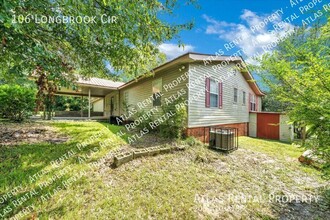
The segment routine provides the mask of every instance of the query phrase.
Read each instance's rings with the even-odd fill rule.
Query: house
[[[261,98],[263,94],[245,65],[244,61],[241,57],[221,56],[193,53],[187,53],[176,58],[152,70],[152,74],[143,75],[126,83],[115,82],[108,80],[93,78],[86,80],[80,79],[77,83],[79,88],[75,90],[65,88],[57,93],[62,94],[84,96],[102,98],[104,103],[104,112],[103,117],[108,118],[111,116],[120,116],[122,120],[129,118],[134,119],[136,113],[140,111],[151,112],[156,117],[162,114],[160,106],[180,96],[185,100],[188,115],[187,122],[187,134],[197,136],[205,131],[205,127],[212,126],[226,126],[238,128],[239,135],[248,135],[249,119],[250,112],[256,112],[261,111]],[[92,117],[90,110],[88,116]]]

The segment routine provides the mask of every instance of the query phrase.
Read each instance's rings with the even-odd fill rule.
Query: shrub
[[[202,142],[194,137],[190,136],[191,137],[188,137],[184,140],[187,145],[190,146],[202,146],[203,144]]]
[[[34,110],[35,106],[35,101],[36,91],[33,89],[16,85],[2,85],[0,88],[0,114],[9,119],[15,121],[21,121],[31,115]]]
[[[141,118],[143,119],[138,121],[140,121],[140,122],[136,127],[140,130],[144,130],[142,129],[147,128],[150,132],[154,131],[156,130],[154,130],[150,127],[149,123],[153,121],[153,116],[145,118],[146,114],[147,113],[143,110],[136,112],[135,120]]]
[[[160,126],[160,134],[162,137],[169,138],[183,138],[184,136],[184,132],[186,128],[187,120],[187,113],[186,106],[182,104],[184,99],[180,98],[173,102],[166,105],[162,105],[162,110],[164,114],[171,112],[173,113],[173,116],[163,122]]]

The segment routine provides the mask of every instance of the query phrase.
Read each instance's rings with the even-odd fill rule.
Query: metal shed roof
[[[96,86],[100,87],[113,88],[117,88],[126,83],[120,82],[115,82],[110,80],[104,79],[94,77],[88,78],[90,79],[85,79],[80,77],[77,81],[78,84],[85,85]]]

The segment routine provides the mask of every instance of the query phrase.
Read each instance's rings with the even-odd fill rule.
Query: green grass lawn
[[[44,202],[40,197],[48,193],[52,193],[60,186],[65,192],[62,182],[69,180],[73,176],[92,171],[88,164],[101,158],[107,154],[110,150],[117,148],[126,143],[125,137],[120,138],[116,135],[118,128],[117,126],[104,126],[103,124],[95,122],[55,122],[50,124],[60,132],[70,136],[70,141],[60,144],[42,143],[30,145],[24,144],[17,146],[6,146],[0,147],[0,165],[1,169],[0,182],[0,194],[5,194],[13,189],[19,189],[19,193],[11,198],[0,204],[0,210],[4,209],[11,210],[10,215],[17,213],[25,207],[31,205],[35,206],[35,209],[43,210],[49,201]],[[38,194],[23,202],[26,194],[34,191]],[[87,179],[83,174],[75,184],[82,183]],[[47,212],[42,212],[39,216],[47,216]],[[99,143],[106,141],[102,148]],[[61,193],[56,193],[60,196]]]
[[[321,177],[318,171],[310,167],[303,166],[296,160],[303,150],[297,146],[273,141],[243,137],[239,138],[239,150],[226,154],[210,150],[201,145],[193,146],[185,151],[134,160],[116,169],[111,169],[103,159],[107,157],[111,151],[127,145],[127,135],[119,137],[115,134],[120,131],[121,127],[95,122],[51,122],[51,126],[55,127],[57,131],[70,136],[69,141],[59,144],[40,143],[38,144],[0,147],[0,195],[7,195],[10,190],[17,188],[18,193],[0,204],[0,214],[7,217],[21,214],[23,210],[33,210],[22,217],[25,218],[37,217],[41,219],[208,219],[216,218],[223,219],[275,219],[287,214],[288,206],[271,201],[241,201],[243,195],[252,195],[265,199],[269,194],[282,195],[288,192],[301,195],[318,194],[321,187],[327,184]],[[315,204],[306,204],[303,209],[314,210]],[[322,212],[310,212],[322,219]],[[301,211],[298,206],[293,206],[297,214]],[[33,174],[41,174],[34,179],[30,179]]]

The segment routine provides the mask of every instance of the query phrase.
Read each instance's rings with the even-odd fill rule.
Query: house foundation
[[[248,134],[248,122],[244,122],[246,123],[239,123],[227,124],[215,125],[203,127],[187,128],[186,133],[187,136],[192,136],[205,143],[208,143],[209,141],[209,135],[210,127],[220,128],[223,127],[237,128],[238,130],[238,136],[247,136]]]

